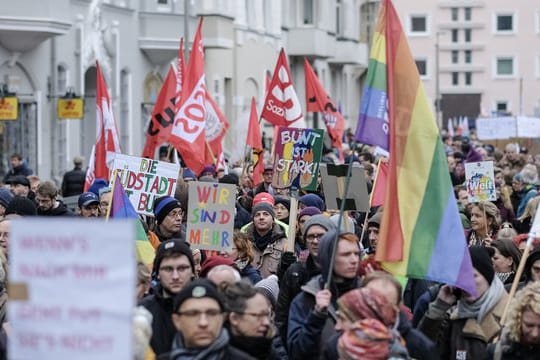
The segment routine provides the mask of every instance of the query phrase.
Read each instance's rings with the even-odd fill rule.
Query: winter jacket
[[[487,346],[499,333],[501,329],[500,321],[508,296],[505,294],[479,324],[476,318],[462,319],[453,318],[458,307],[449,305],[437,299],[435,301],[441,309],[447,308],[446,314],[439,314],[431,313],[431,306],[419,325],[419,329],[432,340],[437,342],[440,354],[440,359],[457,359],[468,360],[485,359],[487,356]]]
[[[149,240],[151,244],[154,248],[156,251],[160,244],[160,243],[171,239],[180,239],[185,240],[186,238],[184,227],[184,225],[183,224],[180,230],[180,231],[173,235],[169,237],[162,235],[159,231],[159,227],[157,226],[155,230],[156,231],[149,231],[148,234]]]
[[[164,290],[161,285],[158,285],[154,294],[148,296],[142,299],[139,304],[147,309],[152,315],[152,336],[150,342],[150,344],[156,356],[169,352],[172,346],[173,340],[176,334],[176,330],[172,321],[173,307],[173,297],[163,297]]]
[[[281,337],[277,334],[271,338],[236,336],[231,334],[230,345],[242,351],[256,359],[261,360],[287,360],[288,358],[287,352],[281,340]]]
[[[528,202],[537,195],[537,191],[533,185],[526,185],[524,189],[518,193],[521,195],[520,198],[516,213],[516,217],[520,217],[523,213]]]
[[[62,183],[61,188],[62,196],[66,197],[70,196],[79,195],[83,192],[84,184],[85,182],[86,172],[79,167],[75,167],[73,170],[69,171],[64,174]]]
[[[320,268],[315,262],[312,256],[308,256],[307,262],[296,262],[289,267],[285,273],[280,283],[280,289],[276,307],[275,322],[281,335],[286,343],[289,312],[291,303],[297,294],[301,292],[301,287],[307,283],[313,277],[320,274]]]
[[[251,264],[247,264],[240,272],[240,274],[243,279],[247,279],[254,285],[258,282],[263,279],[259,271],[252,266]]]
[[[26,163],[20,163],[22,164],[18,166],[13,168],[7,172],[4,178],[3,183],[7,183],[10,178],[16,176],[21,175],[26,177],[33,174],[33,171],[29,168],[27,167]]]
[[[490,344],[487,349],[488,354],[486,359],[493,360],[534,360],[540,358],[540,345],[534,346],[521,344],[513,341],[509,338],[507,330],[504,328],[501,338],[498,342]]]
[[[39,207],[37,210],[37,214],[40,216],[75,216],[75,214],[69,209],[67,207],[62,201],[58,200],[58,205],[56,208],[52,208],[46,211],[41,211]]]
[[[249,212],[245,209],[244,209],[237,201],[235,205],[236,211],[236,212],[234,220],[234,229],[240,229],[247,224],[251,222],[251,216]]]
[[[272,230],[271,241],[262,252],[254,245],[254,259],[252,264],[260,273],[263,278],[265,278],[273,274],[277,274],[279,264],[287,239],[285,234],[282,229],[278,224],[274,223]],[[253,233],[255,230],[253,223],[247,229],[246,233],[253,239]]]

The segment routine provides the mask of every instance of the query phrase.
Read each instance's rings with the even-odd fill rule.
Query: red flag
[[[176,76],[176,109],[175,114],[181,106],[181,100],[182,88],[185,75],[185,66],[184,53],[183,38],[181,38],[180,43],[178,55],[177,69]]]
[[[370,206],[374,207],[378,206],[383,205],[384,201],[389,169],[389,165],[387,161],[379,160],[379,162],[371,194]]]
[[[289,127],[291,126],[305,128],[305,124],[300,103],[293,85],[290,70],[287,61],[285,52],[282,47],[279,55],[269,89],[266,95],[262,112],[261,117],[274,125]]]
[[[205,108],[206,112],[205,125],[205,139],[208,144],[207,148],[211,151],[211,156],[206,158],[208,164],[208,159],[212,159],[213,164],[222,152],[222,141],[229,127],[229,124],[225,116],[213,99],[208,91],[206,91],[206,97]]]
[[[248,129],[246,144],[251,147],[252,151],[253,170],[253,178],[254,184],[258,184],[262,181],[263,163],[263,153],[262,138],[257,113],[255,98],[252,96],[251,104],[251,108]]]
[[[204,83],[205,82],[204,67],[204,51],[201,37],[202,19],[201,18],[196,32],[190,57],[185,77],[182,84],[182,95],[180,108],[176,114],[169,141],[180,153],[187,166],[194,171],[197,175],[200,174],[205,164],[206,145],[205,136],[205,120],[206,114],[205,105],[206,91]]]
[[[142,157],[150,158],[154,158],[156,147],[168,141],[171,130],[171,126],[174,121],[175,107],[175,100],[176,95],[175,91],[177,82],[175,73],[171,65],[168,72],[165,80],[162,86],[155,104],[150,121],[149,121],[146,133],[146,140],[142,154]]]
[[[88,167],[88,172],[92,171],[93,173],[87,174],[84,189],[87,190],[91,184],[88,180],[99,178],[109,180],[109,170],[107,164],[107,152],[117,153],[121,152],[119,143],[118,134],[110,99],[104,79],[98,62],[96,62],[97,87],[96,92],[96,127],[97,133],[94,154],[94,162]]]
[[[327,131],[332,142],[332,146],[337,149],[341,155],[342,142],[342,138],[345,126],[345,122],[343,116],[337,109],[333,102],[326,92],[306,58],[304,59],[306,90],[306,97],[307,111],[314,112],[322,112]]]

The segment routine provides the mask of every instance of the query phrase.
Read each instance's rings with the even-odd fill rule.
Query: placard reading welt
[[[81,219],[36,219],[15,220],[11,223],[10,242],[10,303],[8,309],[8,316],[12,330],[8,343],[9,359],[71,360],[132,359],[132,313],[135,302],[135,258],[134,251],[135,225],[130,221],[96,221]]]

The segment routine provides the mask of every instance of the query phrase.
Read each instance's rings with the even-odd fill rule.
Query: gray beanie
[[[305,241],[305,236],[308,230],[311,226],[318,225],[322,227],[328,231],[335,229],[336,229],[336,226],[332,220],[328,217],[324,215],[320,214],[321,215],[315,215],[310,217],[304,224],[302,230],[302,236]]]
[[[252,218],[255,217],[255,216],[258,211],[265,211],[271,214],[271,215],[274,219],[275,215],[274,210],[271,204],[264,202],[260,202],[253,206],[252,211]]]

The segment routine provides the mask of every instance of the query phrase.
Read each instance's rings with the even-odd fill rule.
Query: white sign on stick
[[[524,138],[536,138],[540,137],[540,118],[526,117],[517,117],[517,137]]]
[[[10,303],[8,307],[8,316],[11,328],[8,344],[9,359],[72,360],[90,360],[107,359],[132,360],[132,313],[135,302],[135,258],[134,249],[135,227],[132,221],[94,221],[83,219],[24,219],[11,222],[10,241],[10,262],[9,285]]]

